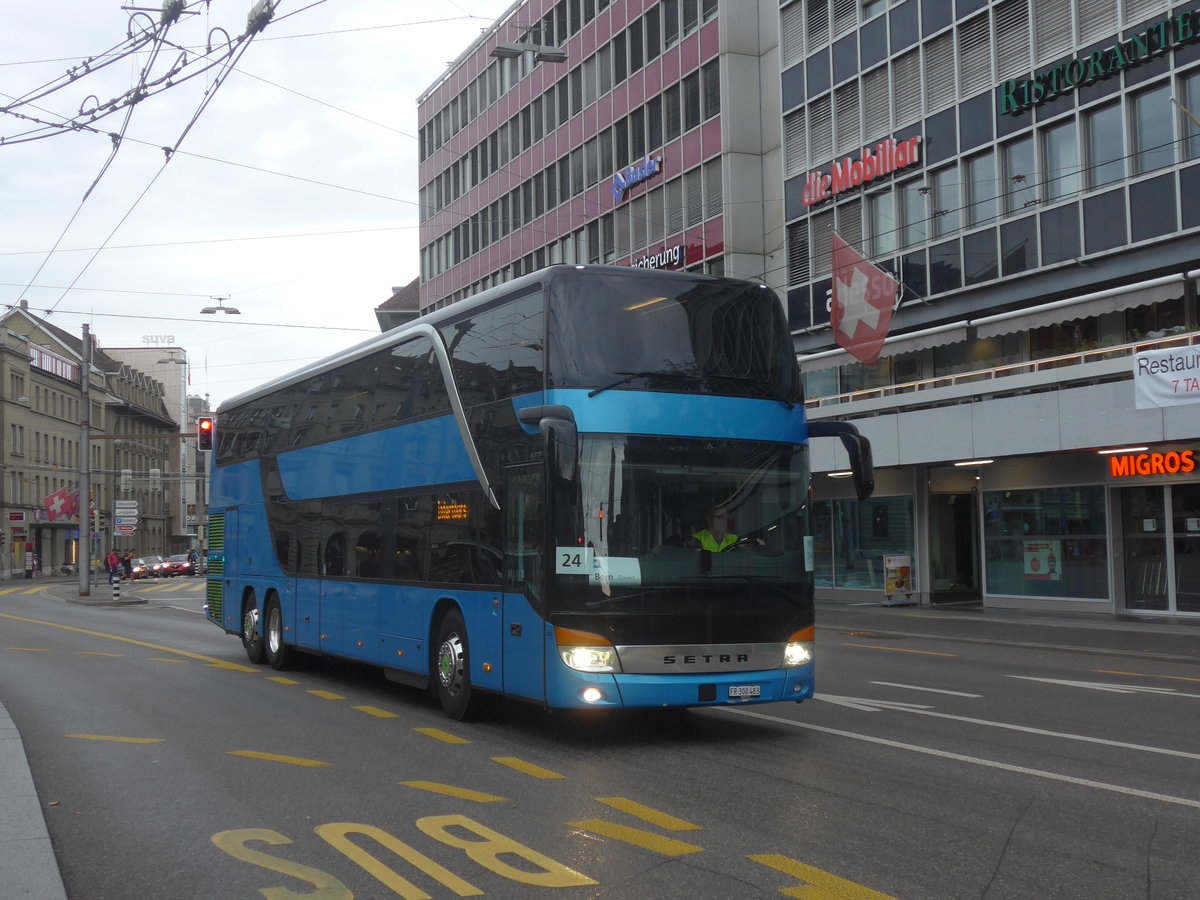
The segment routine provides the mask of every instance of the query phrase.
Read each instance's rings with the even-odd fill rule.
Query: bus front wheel
[[[451,718],[461,721],[470,718],[479,708],[479,694],[472,687],[470,677],[469,645],[465,623],[460,612],[453,608],[443,616],[439,625],[436,656],[434,660],[434,681],[436,694],[443,709]]]
[[[264,643],[267,660],[271,667],[277,670],[282,670],[288,668],[291,658],[291,649],[284,643],[283,634],[283,619],[278,597],[272,594],[268,596],[265,613]]]
[[[251,663],[257,665],[263,663],[266,657],[265,644],[263,638],[259,611],[255,595],[252,593],[243,601],[241,639],[248,658]]]

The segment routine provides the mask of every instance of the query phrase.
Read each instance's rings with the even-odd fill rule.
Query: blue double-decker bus
[[[392,680],[430,688],[450,716],[465,719],[489,693],[558,708],[648,708],[803,700],[812,696],[814,623],[807,442],[819,429],[806,423],[787,323],[777,296],[763,285],[723,278],[621,267],[553,266],[449,306],[224,403],[218,411],[210,499],[207,617],[241,638],[250,661],[283,669],[297,653],[328,654],[381,667]],[[818,431],[843,440],[862,496],[870,492],[870,448],[849,424],[826,423]]]

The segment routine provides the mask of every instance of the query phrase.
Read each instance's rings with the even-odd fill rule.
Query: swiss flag
[[[79,495],[78,490],[69,494],[65,486],[42,499],[47,513],[47,520],[50,521],[73,516],[77,511]]]
[[[838,344],[863,363],[871,365],[877,361],[889,331],[893,309],[899,288],[898,282],[890,275],[868,262],[840,238],[837,233],[832,233],[832,269],[833,281],[831,315],[831,324]]]

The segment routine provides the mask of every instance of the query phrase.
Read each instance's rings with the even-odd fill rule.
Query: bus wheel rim
[[[442,688],[451,695],[457,694],[463,688],[463,646],[460,638],[455,632],[446,637],[439,648],[438,667],[438,677]]]
[[[259,624],[259,612],[257,607],[248,607],[244,616],[242,625],[243,629],[243,637],[248,644],[257,643],[260,637]]]
[[[277,607],[273,607],[270,612],[268,623],[268,636],[269,646],[272,653],[277,653],[280,649],[282,642],[280,623],[280,615]]]

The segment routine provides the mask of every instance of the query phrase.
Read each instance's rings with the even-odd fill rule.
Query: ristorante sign
[[[1200,18],[1195,11],[1183,11],[1155,22],[1141,32],[1119,40],[1111,46],[1082,55],[1034,74],[1029,78],[1008,80],[999,85],[997,102],[999,114],[1015,115],[1084,85],[1118,74],[1123,70],[1139,65],[1178,46],[1195,41],[1200,35]]]
[[[834,162],[829,173],[817,171],[809,173],[803,190],[802,199],[804,206],[810,206],[825,201],[840,193],[919,162],[919,151],[920,135],[898,142],[890,137],[876,145],[874,152],[869,148],[863,148],[860,158],[856,160],[847,157],[839,162]]]

